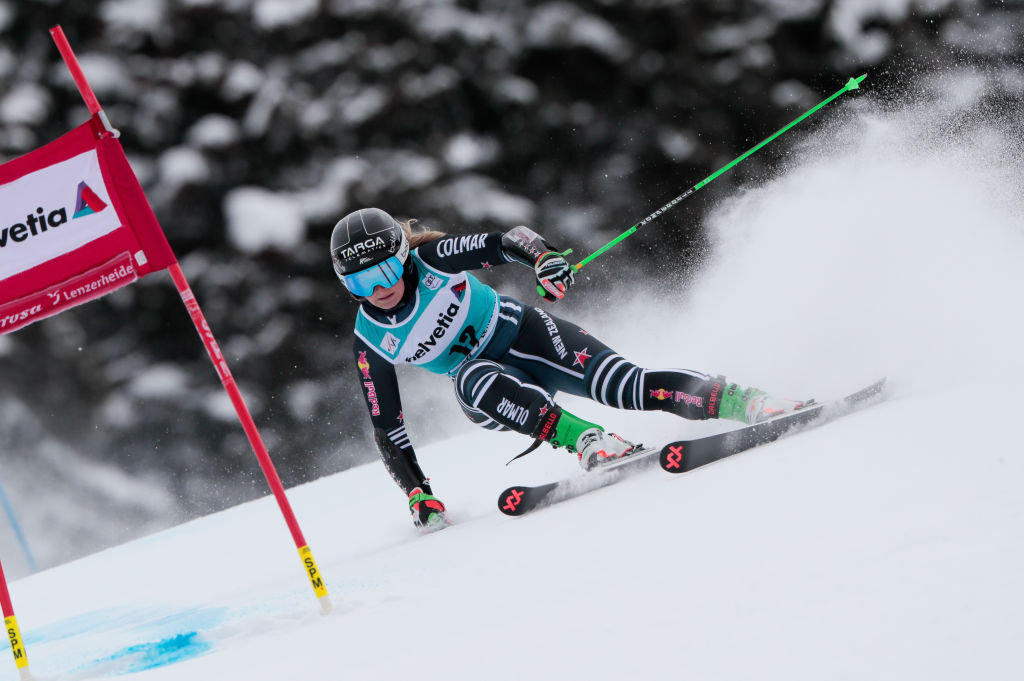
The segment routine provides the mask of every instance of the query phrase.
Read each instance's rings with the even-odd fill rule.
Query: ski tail
[[[521,516],[539,506],[553,489],[554,490],[558,485],[557,481],[534,487],[521,485],[509,487],[500,494],[498,500],[498,507],[501,512],[510,516]]]
[[[617,459],[609,463],[580,474],[537,486],[518,485],[507,488],[499,495],[497,505],[502,514],[513,516],[520,516],[542,507],[561,502],[618,482],[632,474],[643,470],[654,465],[661,450],[655,448],[639,448],[628,456]]]

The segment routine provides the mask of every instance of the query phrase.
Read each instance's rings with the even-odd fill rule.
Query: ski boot
[[[443,529],[449,525],[444,506],[442,502],[419,486],[409,492],[409,503],[410,511],[413,517],[414,524],[426,533]]]
[[[797,411],[813,404],[814,399],[802,401],[785,398],[773,397],[764,391],[752,387],[745,390],[735,383],[726,384],[719,411],[719,418],[734,420],[753,425],[779,416]]]
[[[625,457],[636,451],[640,447],[615,434],[606,432],[602,427],[579,418],[560,408],[560,413],[554,427],[555,432],[548,440],[553,447],[564,447],[578,456],[581,467],[587,471]]]

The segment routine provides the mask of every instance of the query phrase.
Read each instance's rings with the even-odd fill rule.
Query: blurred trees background
[[[331,227],[345,212],[370,205],[448,232],[493,231],[527,223],[581,258],[842,86],[850,76],[869,73],[865,88],[888,102],[914,95],[914,82],[926,73],[968,66],[1002,73],[1006,99],[1020,106],[1024,3],[1006,0],[328,0],[0,0],[0,160],[6,161],[39,146],[85,120],[87,113],[47,31],[60,23],[114,126],[227,356],[286,485],[301,483],[375,457],[348,347],[355,307],[334,278],[326,253]],[[159,273],[113,295],[0,339],[0,476],[20,508],[47,564],[267,492],[265,482],[168,276]],[[705,246],[701,215],[718,197],[774,172],[792,139],[785,137],[615,251],[589,267],[588,297],[624,283],[621,272],[643,259],[644,277],[681,279]],[[524,271],[498,271],[485,278],[530,300],[530,279]]]

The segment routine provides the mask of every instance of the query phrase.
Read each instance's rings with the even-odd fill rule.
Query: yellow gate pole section
[[[26,652],[24,648],[23,641],[14,611],[7,585],[6,578],[3,572],[2,563],[0,563],[0,604],[4,618],[4,623],[11,646],[13,657],[21,678],[25,681],[32,679]]]

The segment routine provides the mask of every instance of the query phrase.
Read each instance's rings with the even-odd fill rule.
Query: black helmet
[[[403,228],[391,215],[377,208],[365,208],[346,215],[334,226],[331,239],[331,256],[335,271],[346,287],[357,296],[370,296],[376,286],[391,287],[400,280],[409,255],[410,245]]]

